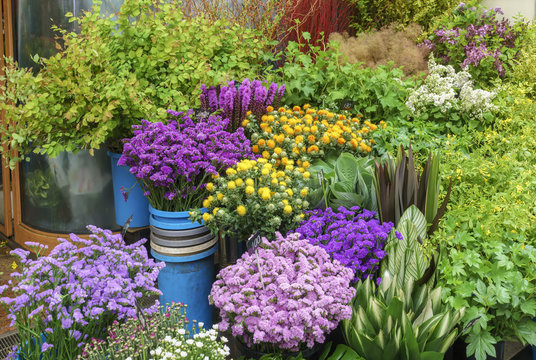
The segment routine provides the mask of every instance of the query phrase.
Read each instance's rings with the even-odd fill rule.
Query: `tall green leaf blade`
[[[426,194],[425,209],[424,213],[427,221],[430,224],[432,224],[438,209],[438,204],[440,184],[439,171],[439,164],[440,160],[438,155],[434,155],[431,160],[430,171],[427,179],[426,190]]]

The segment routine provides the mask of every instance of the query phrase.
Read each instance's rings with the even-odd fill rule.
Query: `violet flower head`
[[[306,239],[312,244],[317,245],[324,249],[334,258],[352,270],[355,275],[353,279],[354,282],[375,276],[381,260],[386,256],[386,252],[383,250],[387,239],[394,225],[389,222],[381,224],[375,217],[375,212],[357,207],[353,207],[349,210],[343,207],[339,207],[338,211],[334,212],[330,207],[325,210],[314,210],[305,212],[306,218],[295,231],[302,239]]]

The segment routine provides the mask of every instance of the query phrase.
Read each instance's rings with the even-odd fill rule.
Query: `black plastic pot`
[[[451,347],[450,347],[445,354],[444,360],[475,360],[474,356],[467,357],[466,352],[467,348],[467,344],[465,343],[464,339],[457,339]],[[486,360],[504,360],[504,351],[505,345],[504,340],[494,345],[496,352],[496,357],[488,356]]]
[[[257,360],[261,358],[261,357],[271,353],[266,353],[257,351],[249,348],[239,341],[236,342],[241,353],[245,358],[246,360],[253,359]],[[304,350],[300,353],[304,359],[311,360],[316,359],[318,352],[323,348],[317,343],[313,348]],[[300,352],[283,352],[282,355],[284,359],[297,356]]]

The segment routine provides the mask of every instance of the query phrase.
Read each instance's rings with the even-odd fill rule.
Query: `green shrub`
[[[427,30],[434,19],[450,9],[454,8],[459,2],[458,0],[419,0],[415,1],[401,0],[386,1],[380,0],[346,0],[355,7],[355,15],[350,26],[358,32],[374,29],[379,29],[389,24],[397,23],[405,26],[413,22],[417,23]]]
[[[101,1],[96,1],[92,10],[77,18],[67,13],[68,20],[76,23],[81,32],[73,33],[57,29],[64,43],[57,55],[39,60],[43,67],[36,75],[12,67],[7,70],[7,93],[0,98],[10,121],[1,128],[7,137],[3,141],[20,152],[22,158],[33,150],[53,156],[64,150],[73,151],[86,148],[96,149],[106,142],[114,146],[116,151],[120,149],[119,139],[130,136],[130,126],[141,118],[160,120],[166,117],[165,109],[185,109],[199,106],[200,84],[210,85],[260,74],[260,57],[265,47],[255,31],[221,21],[209,22],[200,17],[189,18],[184,15],[178,2],[169,3],[163,0],[126,0],[114,18],[100,15]]]
[[[286,92],[281,102],[288,104],[301,105],[308,103],[315,107],[338,109],[345,100],[353,101],[347,109],[356,114],[360,114],[376,123],[380,121],[395,122],[408,116],[409,112],[404,103],[408,95],[408,90],[414,86],[414,80],[400,80],[404,78],[402,70],[386,66],[380,66],[376,69],[366,68],[361,68],[359,64],[339,63],[341,54],[336,43],[331,43],[329,47],[318,45],[309,44],[309,51],[302,53],[307,43],[289,42],[285,52],[285,63],[268,77],[270,81],[286,84]]]
[[[534,200],[536,188],[536,107],[530,99],[523,98],[521,90],[509,87],[501,94],[504,107],[508,106],[507,119],[496,122],[494,129],[469,134],[474,144],[471,154],[465,154],[455,149],[446,153],[444,173],[455,179],[450,203],[441,228],[432,238],[434,247],[438,244],[447,251],[439,265],[439,283],[444,289],[443,298],[456,308],[466,307],[466,312],[463,320],[465,324],[478,319],[467,335],[468,355],[475,353],[478,360],[485,359],[487,354],[494,355],[495,351],[492,345],[501,340],[516,339],[536,345],[536,322],[532,321],[536,314],[536,208]]]

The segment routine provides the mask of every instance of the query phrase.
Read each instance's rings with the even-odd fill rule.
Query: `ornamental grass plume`
[[[376,213],[356,206],[349,209],[340,206],[335,213],[329,206],[325,211],[317,209],[305,212],[305,219],[296,230],[291,231],[300,234],[300,239],[307,239],[310,243],[321,247],[334,259],[339,261],[354,272],[353,282],[376,276],[381,261],[386,255],[384,248],[387,239],[393,228],[393,224],[389,222],[381,224],[379,220],[375,218]],[[378,284],[381,280],[378,276],[376,280]]]
[[[14,298],[0,298],[0,303],[7,307],[12,326],[16,326],[20,337],[20,344],[16,346],[10,356],[14,359],[18,351],[20,358],[36,360],[43,358],[73,359],[81,352],[85,342],[92,338],[102,338],[105,334],[105,329],[115,320],[122,320],[136,315],[135,301],[145,296],[162,293],[154,286],[159,272],[164,267],[164,263],[157,263],[148,258],[143,239],[131,245],[126,245],[121,235],[89,225],[90,234],[88,239],[82,239],[71,233],[70,240],[58,239],[59,243],[47,256],[40,256],[48,248],[41,244],[29,242],[25,243],[36,251],[37,260],[29,259],[30,252],[22,249],[13,250],[11,254],[20,258],[22,272],[12,274],[15,280],[13,286]],[[154,313],[159,305],[157,301],[156,306],[145,310],[146,314]],[[0,293],[8,287],[0,286]]]
[[[251,81],[247,78],[240,84],[234,81],[228,82],[227,86],[211,86],[207,89],[206,85],[201,85],[201,110],[212,112],[220,110],[223,118],[230,119],[229,127],[228,131],[236,131],[240,126],[245,117],[251,114],[258,119],[262,116],[265,110],[269,106],[278,107],[285,90],[285,85],[280,86],[276,83],[272,83],[266,88],[260,80],[255,80]]]
[[[355,294],[355,290],[350,284],[353,277],[352,271],[336,260],[331,260],[329,254],[323,249],[299,238],[299,234],[292,234],[285,237],[276,232],[276,241],[269,242],[265,237],[255,253],[245,253],[236,263],[221,270],[212,288],[209,300],[218,308],[222,320],[219,324],[220,331],[230,329],[233,335],[249,347],[265,352],[273,352],[274,347],[279,351],[298,351],[313,347],[317,343],[323,343],[327,334],[338,326],[339,321],[350,318],[352,313],[350,302]]]
[[[191,117],[192,111],[186,113],[167,110],[173,118],[165,124],[160,122],[152,123],[143,119],[140,125],[133,125],[134,135],[131,139],[124,139],[124,150],[117,164],[130,166],[130,171],[141,183],[151,206],[158,210],[171,211],[183,211],[200,207],[206,193],[205,184],[211,177],[217,175],[243,158],[252,156],[249,140],[244,135],[243,128],[231,133],[224,130],[230,121],[215,115],[194,122]]]

